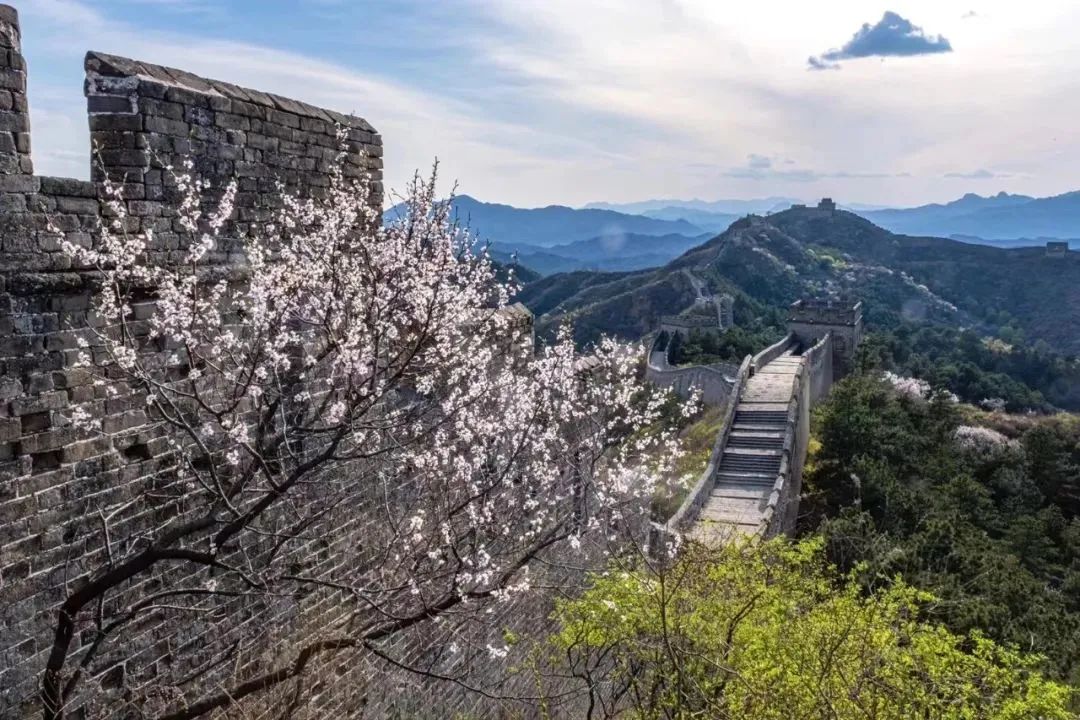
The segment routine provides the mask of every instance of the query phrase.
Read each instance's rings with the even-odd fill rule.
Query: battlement
[[[92,323],[93,268],[76,266],[61,241],[92,247],[111,211],[105,204],[107,179],[122,189],[126,213],[123,229],[131,234],[153,231],[146,262],[163,265],[182,261],[192,239],[179,220],[177,187],[168,170],[190,160],[195,174],[210,183],[209,202],[233,179],[238,186],[234,213],[225,234],[234,240],[270,221],[285,192],[314,198],[327,191],[338,159],[345,177],[370,177],[370,202],[381,207],[381,137],[365,120],[166,67],[93,52],[85,60],[88,121],[94,148],[91,181],[35,176],[30,153],[31,132],[18,15],[14,8],[0,4],[0,547],[0,605],[5,609],[0,646],[0,717],[40,715],[41,679],[51,645],[57,611],[67,595],[101,568],[103,547],[122,549],[141,542],[156,524],[177,516],[186,496],[170,484],[176,475],[168,446],[135,389],[108,397],[77,359],[87,326]],[[148,616],[137,634],[107,649],[89,672],[109,676],[100,698],[88,690],[65,698],[70,716],[126,714],[124,693],[159,681],[169,684],[190,672],[192,682],[212,667],[196,671],[192,658],[213,656],[226,643],[238,643],[254,622],[292,632],[319,631],[319,621],[306,629],[289,622],[295,607],[236,604],[193,624]],[[66,415],[77,406],[99,421],[106,434],[87,438],[74,429]],[[205,257],[228,273],[243,266],[243,256],[227,243]],[[345,522],[366,537],[379,530],[375,515],[364,515],[356,499]],[[282,637],[261,639],[250,634],[251,648],[272,647]],[[148,343],[146,356],[162,362],[167,350]],[[102,539],[102,517],[113,517],[109,543]],[[326,706],[325,716],[349,715]]]
[[[291,194],[317,197],[328,189],[332,170],[338,166],[347,178],[369,177],[372,204],[382,206],[382,138],[366,120],[176,69],[91,51],[85,57],[87,111],[93,153],[87,148],[92,181],[34,176],[30,153],[31,131],[25,91],[27,70],[21,54],[18,15],[14,8],[0,4],[0,207],[4,208],[0,273],[19,275],[7,284],[9,293],[52,292],[56,283],[28,283],[26,273],[76,272],[54,233],[46,231],[51,223],[77,244],[89,244],[103,216],[104,180],[120,188],[127,208],[126,231],[154,231],[148,259],[155,264],[172,264],[183,256],[185,237],[176,220],[174,183],[169,171],[190,162],[194,174],[210,184],[209,202],[233,179],[239,184],[230,235],[237,238],[268,221],[281,202],[281,187]],[[229,248],[220,248],[207,260],[227,267],[238,260]]]
[[[21,34],[17,11],[10,6],[0,5],[0,175],[25,175],[33,172],[30,154],[30,141],[28,107],[26,92],[26,66],[21,51]]]
[[[184,158],[197,157],[196,171],[206,178],[240,177],[249,191],[270,191],[278,180],[289,186],[305,185],[323,186],[337,156],[345,147],[345,174],[355,176],[382,166],[374,160],[381,156],[381,142],[373,127],[364,120],[276,95],[197,76],[181,70],[90,51],[85,61],[87,99],[92,142],[100,148],[100,164],[93,167],[97,179],[104,175],[121,182],[137,180],[163,164],[172,165]]]

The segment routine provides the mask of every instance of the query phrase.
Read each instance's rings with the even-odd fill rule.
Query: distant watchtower
[[[834,214],[837,208],[836,204],[832,198],[826,197],[820,200],[817,206],[818,210],[826,211]]]
[[[850,372],[854,365],[855,353],[863,335],[862,301],[819,299],[803,299],[795,302],[789,307],[788,326],[804,349],[809,348],[828,333],[832,333],[833,376],[838,379]]]
[[[1066,241],[1048,241],[1046,244],[1046,257],[1065,257],[1069,249],[1068,242]]]

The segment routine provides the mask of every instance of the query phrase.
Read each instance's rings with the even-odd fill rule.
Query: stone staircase
[[[769,498],[779,475],[789,409],[797,372],[804,359],[787,352],[758,370],[745,385],[738,399],[729,435],[718,465],[713,488],[690,534],[708,543],[721,542],[735,534],[753,534],[760,527]]]

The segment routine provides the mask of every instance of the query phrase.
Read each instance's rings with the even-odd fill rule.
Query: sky
[[[529,207],[670,198],[834,197],[840,202],[906,206],[1002,191],[1044,196],[1080,189],[1080,42],[1080,3],[1070,0],[1018,3],[1013,0],[831,0],[824,2],[765,0],[399,0],[5,0],[19,8],[28,67],[35,170],[42,174],[88,177],[89,153],[81,58],[90,49],[163,64],[365,117],[383,134],[387,186],[400,191],[415,171],[427,172],[437,157],[444,186],[483,200]]]

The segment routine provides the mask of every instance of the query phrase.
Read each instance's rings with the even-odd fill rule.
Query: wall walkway
[[[733,389],[732,399],[708,467],[684,503],[664,528],[668,534],[683,534],[709,544],[729,541],[742,536],[768,537],[793,532],[797,517],[803,467],[809,441],[809,411],[827,394],[833,382],[832,341],[831,332],[806,349],[793,333],[746,361]]]

